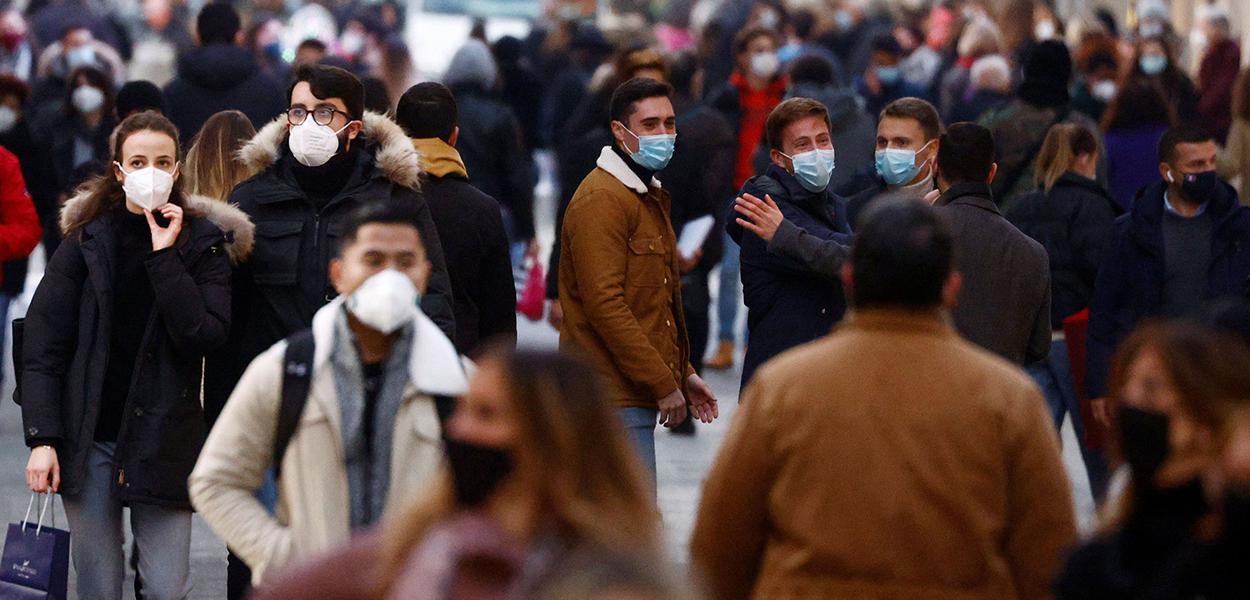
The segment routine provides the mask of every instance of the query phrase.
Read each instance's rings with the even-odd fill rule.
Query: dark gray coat
[[[1050,277],[1047,253],[1041,245],[1021,232],[1001,215],[994,202],[988,185],[973,183],[955,183],[935,203],[947,216],[954,232],[956,268],[962,275],[963,283],[953,315],[956,328],[965,338],[1017,364],[1023,365],[1043,359],[1048,355],[1051,337],[1050,318]]]

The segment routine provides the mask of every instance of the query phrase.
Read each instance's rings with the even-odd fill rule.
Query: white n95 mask
[[[361,323],[385,334],[391,334],[414,319],[418,309],[419,293],[409,277],[393,269],[387,269],[377,273],[369,278],[346,299],[345,306]]]
[[[167,203],[171,193],[174,181],[173,174],[152,166],[147,167],[128,172],[118,163],[114,162],[124,175],[123,186],[127,199],[136,205],[147,210],[153,210]]]
[[[323,165],[331,159],[339,150],[339,143],[338,134],[348,127],[347,125],[337,131],[332,130],[329,126],[317,124],[310,113],[301,125],[291,126],[288,142],[293,155],[303,165],[309,167],[318,167]]]

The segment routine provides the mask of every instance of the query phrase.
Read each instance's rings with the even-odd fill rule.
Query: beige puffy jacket
[[[189,482],[192,503],[212,528],[252,569],[254,584],[270,579],[276,569],[345,543],[350,535],[350,500],[341,433],[341,414],[329,361],[335,319],[342,306],[342,297],[319,310],[312,323],[316,348],[308,401],[283,458],[276,518],[270,515],[254,495],[270,466],[282,385],[285,342],[280,342],[256,358],[243,375],[208,438]],[[461,396],[468,387],[460,356],[438,327],[424,315],[418,315],[410,365],[412,379],[395,422],[390,485],[386,504],[388,512],[418,497],[442,464],[441,428],[432,396]]]

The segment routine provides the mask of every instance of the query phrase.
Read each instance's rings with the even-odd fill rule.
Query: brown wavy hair
[[[1099,144],[1096,135],[1081,123],[1060,123],[1051,127],[1045,138],[1037,159],[1035,181],[1048,195],[1055,183],[1062,175],[1071,170],[1076,159],[1083,154],[1099,154]]]
[[[504,373],[519,432],[518,445],[534,451],[525,453],[537,459],[540,464],[518,464],[518,470],[539,474],[536,503],[545,527],[575,544],[586,544],[654,556],[660,553],[659,517],[642,466],[628,444],[617,417],[606,401],[598,374],[584,361],[554,352],[515,351],[497,346],[485,352],[480,361],[498,365]],[[425,497],[398,513],[382,530],[386,532],[378,591],[384,593],[399,576],[408,558],[430,529],[457,510],[449,471],[444,470]]]
[[[64,233],[68,235],[106,211],[124,202],[125,194],[121,182],[116,180],[114,162],[121,162],[124,143],[131,135],[143,131],[149,131],[166,135],[174,142],[176,160],[180,160],[178,129],[163,115],[150,110],[133,114],[125,119],[115,128],[110,137],[110,153],[107,172],[85,182],[76,189],[75,194],[79,195],[88,194],[98,200],[86,207],[82,218]],[[180,207],[185,205],[182,186],[183,177],[179,177],[174,180],[169,202]]]
[[[226,201],[234,187],[249,176],[249,170],[236,156],[237,150],[254,137],[256,132],[249,119],[241,111],[227,110],[215,114],[208,119],[194,139],[186,157],[182,172],[187,181],[186,187],[188,194],[204,196],[214,200]]]

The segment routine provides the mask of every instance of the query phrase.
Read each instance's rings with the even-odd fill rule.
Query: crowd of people
[[[1136,0],[1128,17],[1040,0],[828,1],[826,11],[778,0],[675,0],[653,9],[617,1],[597,20],[552,6],[527,38],[488,39],[480,22],[435,80],[417,82],[400,2],[308,4],[289,16],[209,1],[192,16],[171,0],[148,1],[131,21],[81,0],[52,0],[0,14],[0,261],[0,316],[23,290],[26,258],[41,244],[48,260],[24,317],[13,322],[13,353],[30,491],[63,495],[79,598],[121,599],[128,566],[124,517],[128,514],[136,598],[186,598],[191,591],[192,510],[226,543],[227,598],[1248,598],[1250,535],[1250,214],[1250,84],[1227,13],[1204,6],[1195,36],[1175,29],[1164,0]],[[702,375],[740,362],[740,404],[702,488],[686,572],[667,557],[658,502],[657,425],[686,436],[721,417],[722,403]],[[559,331],[559,351],[517,349],[518,274],[541,261],[534,196],[543,154],[555,158],[555,241],[546,262],[547,321]],[[1081,537],[1058,433],[1071,422],[1101,523]]]

